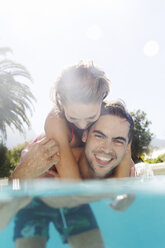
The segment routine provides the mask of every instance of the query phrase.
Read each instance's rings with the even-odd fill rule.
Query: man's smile
[[[97,163],[102,166],[106,166],[110,164],[113,160],[114,159],[111,155],[111,157],[102,155],[95,155],[97,154],[94,155]]]

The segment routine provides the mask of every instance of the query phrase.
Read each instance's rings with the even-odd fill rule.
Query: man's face
[[[84,135],[84,142],[86,139],[85,153],[87,160],[89,165],[88,165],[94,177],[99,178],[103,178],[110,175],[112,171],[115,167],[119,165],[119,164],[123,158],[128,147],[128,134],[130,125],[127,120],[116,116],[110,115],[105,115],[100,117],[98,121],[92,126],[88,134]]]

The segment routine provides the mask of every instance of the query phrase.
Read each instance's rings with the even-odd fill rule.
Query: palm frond
[[[34,108],[33,104],[36,100],[29,87],[26,83],[19,81],[20,77],[22,77],[22,80],[25,79],[32,81],[32,77],[26,68],[20,64],[14,62],[10,60],[5,59],[0,62],[0,131],[5,139],[7,138],[7,134],[6,127],[8,126],[12,128],[13,125],[19,132],[23,133],[24,129],[24,123],[30,128],[30,121],[27,115],[27,110],[32,115]],[[0,51],[1,54],[1,48]]]

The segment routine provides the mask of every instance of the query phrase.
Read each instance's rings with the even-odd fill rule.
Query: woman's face
[[[70,122],[72,123],[80,129],[85,129],[98,119],[100,115],[101,107],[101,103],[96,102],[88,103],[89,104],[83,103],[73,103],[71,102],[66,105],[63,106],[66,119]]]

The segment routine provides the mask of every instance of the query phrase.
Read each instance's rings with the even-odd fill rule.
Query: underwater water
[[[65,196],[69,197],[71,201],[75,200],[78,201],[86,195],[88,198],[99,195],[98,198],[109,193],[115,195],[129,194],[134,195],[135,198],[131,205],[124,211],[119,211],[112,209],[110,205],[114,200],[108,197],[89,203],[91,209],[97,222],[104,241],[104,247],[109,248],[137,248],[141,247],[158,248],[165,248],[165,237],[164,233],[165,223],[165,176],[157,176],[152,178],[134,178],[116,179],[97,181],[88,181],[81,183],[57,182],[50,180],[39,180],[31,182],[25,182],[20,185],[19,183],[7,185],[1,185],[0,188],[1,193],[0,202],[8,201],[11,202],[13,198],[26,196],[49,197],[57,196],[64,197],[64,203],[65,201]],[[12,220],[5,229],[0,232],[0,248],[14,248],[13,235],[14,222]],[[49,225],[49,235],[50,237],[47,243],[47,248],[51,248],[55,247],[62,248],[66,248],[71,247],[67,244],[63,244],[60,235],[52,223]],[[80,197],[75,198],[77,195]]]

